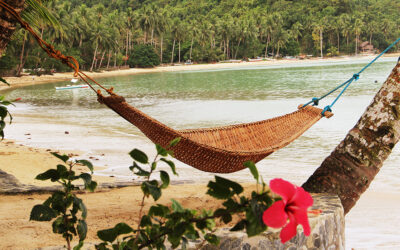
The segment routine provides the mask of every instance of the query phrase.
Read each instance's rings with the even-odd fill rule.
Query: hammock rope
[[[339,99],[347,89],[353,82],[358,80],[362,72],[372,65],[372,64],[388,51],[393,47],[399,42],[400,42],[400,37],[390,45],[388,47],[372,60],[357,73],[353,74],[353,76],[349,79],[343,83],[331,90],[327,93],[318,98],[316,97],[312,98],[310,101],[303,105],[303,107],[305,107],[311,104],[313,104],[313,106],[318,106],[320,100],[321,100],[333,93],[344,86],[344,88],[343,89],[330,105],[325,106],[323,110],[322,115],[324,115],[326,111],[332,112],[332,107]]]
[[[168,147],[170,141],[178,137],[182,139],[173,149],[175,158],[202,171],[217,173],[229,173],[238,171],[245,168],[243,163],[247,161],[257,162],[279,149],[286,146],[297,138],[323,117],[329,118],[333,115],[330,108],[354,80],[358,79],[360,73],[390,48],[386,50],[358,73],[353,75],[353,77],[320,98],[314,98],[304,105],[300,105],[297,111],[281,116],[257,122],[248,123],[214,128],[184,130],[180,131],[171,128],[145,114],[138,109],[128,104],[123,97],[114,93],[112,86],[109,90],[80,70],[78,61],[70,56],[66,56],[49,44],[42,40],[11,6],[0,0],[0,6],[10,13],[21,25],[25,29],[34,36],[40,47],[51,57],[59,60],[74,70],[74,77],[80,77],[97,95],[98,101],[102,103],[142,131],[151,141],[164,147]],[[315,107],[319,101],[344,86],[345,87],[333,103],[322,109]],[[101,89],[107,92],[109,96],[103,96]],[[314,103],[313,107],[308,105]]]

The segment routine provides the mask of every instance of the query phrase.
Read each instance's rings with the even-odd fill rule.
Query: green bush
[[[127,62],[128,64],[131,68],[136,67],[144,68],[153,67],[159,65],[160,63],[159,57],[152,46],[148,45],[139,45],[134,48],[133,52],[129,57],[128,61]]]

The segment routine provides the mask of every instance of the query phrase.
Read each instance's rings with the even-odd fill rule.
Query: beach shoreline
[[[346,56],[322,58],[316,57],[305,59],[287,59],[259,61],[245,62],[221,63],[199,64],[195,64],[187,65],[183,64],[179,65],[158,66],[153,68],[139,68],[121,69],[112,71],[92,72],[83,72],[94,79],[108,77],[153,73],[187,71],[210,70],[215,69],[234,68],[246,66],[268,66],[289,65],[300,62],[305,64],[319,62],[350,61],[356,59],[369,58],[373,58],[377,55],[360,55],[358,56]],[[40,76],[24,75],[20,77],[3,77],[11,86],[8,86],[4,84],[0,85],[0,91],[8,90],[20,87],[34,85],[49,83],[53,82],[70,81],[74,76],[73,72],[67,72],[63,73],[55,73],[52,75],[44,75]],[[385,54],[384,57],[399,57],[400,53]]]

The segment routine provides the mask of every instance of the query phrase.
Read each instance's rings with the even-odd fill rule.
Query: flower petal
[[[288,215],[286,214],[285,210],[285,206],[284,202],[280,200],[271,205],[268,209],[264,211],[263,216],[263,220],[264,224],[270,227],[276,228],[280,228],[284,226],[287,222]]]
[[[304,230],[304,234],[307,236],[309,236],[311,231],[310,228],[307,212],[307,210],[305,209],[293,209],[292,212],[298,224],[301,224]]]
[[[296,187],[291,183],[287,181],[280,178],[275,178],[270,181],[270,189],[275,193],[281,196],[284,202],[285,203],[286,203],[291,200],[294,195],[296,192]]]
[[[296,187],[296,191],[293,197],[290,205],[293,206],[294,206],[307,209],[308,207],[312,206],[313,202],[313,200],[310,194],[307,192],[301,187]]]
[[[289,214],[289,216],[290,222],[281,230],[280,235],[281,241],[283,244],[292,238],[297,234],[297,224],[296,219],[292,216],[294,215]]]

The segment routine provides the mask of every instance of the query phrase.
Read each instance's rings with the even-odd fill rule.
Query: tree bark
[[[94,65],[97,55],[98,45],[98,42],[96,45],[94,54],[92,64],[90,70],[92,73]]]
[[[104,56],[106,51],[104,50],[102,54],[102,56],[99,64],[97,69],[100,70],[100,69],[102,65],[103,59],[104,61]]]
[[[172,65],[174,60],[174,56],[175,44],[176,40],[174,38],[172,52],[171,59],[171,63]]]
[[[321,28],[320,30],[320,53],[322,59],[323,57],[323,33]]]
[[[1,57],[14,32],[15,32],[17,22],[16,21],[11,15],[2,8],[0,8],[0,57]],[[4,2],[11,6],[19,13],[24,9],[24,6],[25,0],[4,0]]]
[[[389,155],[400,137],[400,63],[399,61],[394,69],[355,126],[349,132],[344,139],[329,156],[325,159],[321,165],[303,185],[304,189],[310,192],[337,194],[341,200],[343,206],[346,214],[354,206],[362,194],[367,189],[374,178],[381,168],[384,161]]]

